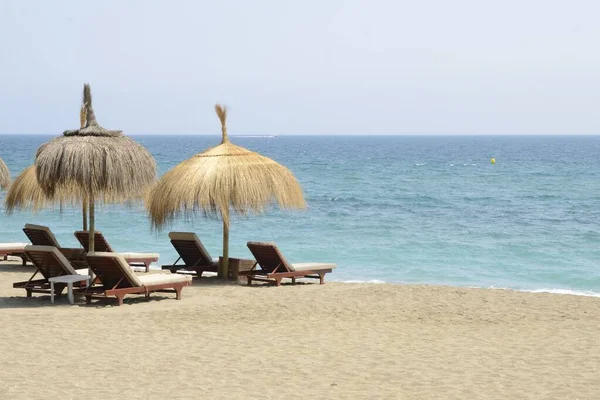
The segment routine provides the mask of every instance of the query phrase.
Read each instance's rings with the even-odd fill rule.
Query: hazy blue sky
[[[230,106],[229,131],[233,133],[308,134],[480,133],[485,134],[600,133],[600,30],[598,1],[506,0],[443,0],[287,1],[283,0],[223,1],[92,1],[0,0],[0,133],[58,133],[77,126],[82,83],[91,83],[96,114],[102,126],[132,133],[219,133],[219,124],[213,109],[215,101]]]

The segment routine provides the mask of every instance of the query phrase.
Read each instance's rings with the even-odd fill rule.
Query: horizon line
[[[479,136],[570,136],[600,136],[600,133],[393,133],[389,134],[381,133],[308,133],[278,134],[256,133],[241,133],[239,134],[229,134],[230,137],[269,137],[292,136]],[[131,133],[127,133],[126,136],[216,136],[220,137],[222,133]],[[0,136],[60,136],[63,134],[45,133],[0,133]]]

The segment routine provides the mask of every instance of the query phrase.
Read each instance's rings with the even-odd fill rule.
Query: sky
[[[229,107],[228,131],[235,134],[600,134],[600,51],[599,1],[479,0],[347,0],[159,1],[1,0],[0,5],[0,133],[27,134],[58,134],[78,127],[83,82],[91,83],[96,115],[101,126],[131,134],[219,134],[220,128],[213,106],[218,102]]]

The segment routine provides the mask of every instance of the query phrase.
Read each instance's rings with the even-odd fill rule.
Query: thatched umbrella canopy
[[[89,85],[85,83],[81,118],[83,127],[77,130],[65,131],[63,135],[53,139],[39,147],[35,161],[37,181],[46,195],[51,198],[64,192],[74,194],[81,202],[89,204],[90,251],[94,250],[94,235],[95,223],[94,206],[97,201],[125,201],[130,199],[143,197],[148,187],[154,183],[156,175],[156,163],[148,151],[142,146],[118,131],[106,130],[97,123],[93,109],[91,93]]]
[[[227,109],[217,104],[215,108],[222,125],[222,141],[220,145],[209,149],[184,161],[163,175],[147,197],[146,206],[155,227],[160,228],[180,214],[191,216],[199,211],[205,215],[217,217],[223,221],[223,260],[219,269],[219,277],[227,279],[228,269],[228,243],[230,216],[231,211],[244,215],[251,213],[259,214],[264,212],[268,206],[277,204],[281,209],[306,208],[301,187],[290,170],[269,158],[235,145],[229,141],[226,126]]]
[[[45,207],[51,203],[51,199],[43,192],[37,181],[35,170],[35,165],[31,165],[21,172],[21,173],[15,180],[8,190],[5,202],[7,213],[12,214],[15,209],[22,209],[29,208],[35,211]]]
[[[29,209],[35,212],[50,205],[59,205],[61,209],[65,205],[74,205],[80,203],[83,196],[77,186],[68,188],[63,186],[60,193],[55,193],[54,197],[48,197],[37,181],[35,165],[31,165],[22,171],[9,188],[5,201],[5,206],[6,210],[9,215],[18,209]],[[87,208],[84,204],[83,213],[83,230],[87,230]],[[104,195],[100,200],[104,203],[111,203],[116,201]]]
[[[9,186],[10,182],[10,173],[6,165],[2,159],[0,157],[0,189],[5,189]]]

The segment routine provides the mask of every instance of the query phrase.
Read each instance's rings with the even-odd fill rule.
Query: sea
[[[230,256],[250,258],[246,241],[274,241],[290,262],[334,262],[338,267],[330,277],[332,281],[414,284],[437,284],[464,287],[496,288],[600,296],[600,136],[282,136],[231,136],[231,142],[267,156],[288,167],[295,175],[303,188],[308,207],[303,211],[283,211],[273,209],[264,214],[233,218],[230,233]],[[174,262],[177,256],[166,235],[171,230],[196,232],[213,257],[220,256],[222,245],[222,226],[219,221],[201,216],[178,220],[162,231],[153,231],[143,205],[106,205],[96,211],[96,224],[116,251],[159,252],[161,258],[155,267]],[[52,207],[35,213],[25,210],[9,215],[4,211],[4,191],[0,196],[0,242],[27,242],[21,227],[27,222],[50,226],[63,247],[78,247],[73,232],[82,228],[80,207]],[[187,158],[219,143],[221,138],[211,135],[140,135],[131,137],[146,147],[156,159],[159,176]],[[14,177],[34,161],[36,149],[53,135],[1,135],[0,153]]]

